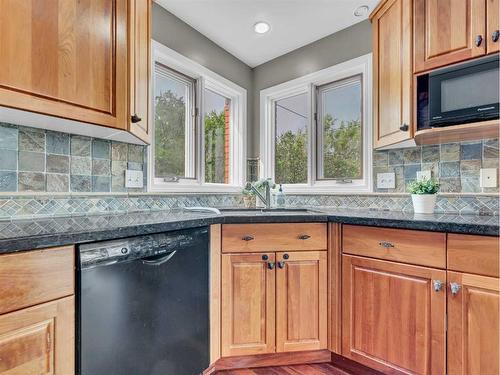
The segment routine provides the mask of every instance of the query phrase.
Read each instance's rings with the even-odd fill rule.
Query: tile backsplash
[[[408,182],[415,179],[417,171],[432,171],[432,177],[438,180],[441,186],[440,191],[446,193],[498,193],[500,188],[481,188],[479,181],[481,168],[499,168],[499,139],[485,139],[479,141],[420,146],[410,148],[379,151],[374,151],[373,158],[373,171],[374,191],[382,193],[387,192],[395,193],[405,192]],[[396,189],[377,189],[377,173],[395,173],[396,181]]]
[[[0,123],[0,192],[84,192],[141,192],[146,189],[125,189],[125,169],[142,170],[146,180],[146,151],[144,146],[123,143],[33,128],[8,124]]]

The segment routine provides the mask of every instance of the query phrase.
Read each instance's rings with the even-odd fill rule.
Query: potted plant
[[[255,208],[256,206],[256,196],[254,192],[252,190],[248,189],[243,189],[242,193],[243,195],[244,204],[245,208]]]
[[[436,203],[437,193],[439,189],[439,183],[433,179],[423,179],[419,180],[413,181],[408,184],[408,189],[412,196],[412,200],[415,213],[432,214]]]

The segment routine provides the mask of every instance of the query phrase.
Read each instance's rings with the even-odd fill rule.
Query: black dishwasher
[[[82,245],[79,247],[78,278],[79,289],[77,319],[78,349],[77,368],[79,375],[198,375],[209,366],[209,240],[208,227],[149,235]]]

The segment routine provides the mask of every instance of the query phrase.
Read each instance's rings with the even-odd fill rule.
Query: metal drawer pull
[[[454,296],[458,294],[461,288],[460,284],[453,282],[451,282],[450,285],[451,292]]]
[[[301,240],[306,240],[310,238],[311,238],[311,236],[306,234],[302,234],[304,235],[299,235],[298,239],[299,238]]]
[[[391,243],[386,241],[382,241],[378,243],[380,244],[379,245],[385,248],[394,248],[394,244]]]
[[[254,237],[249,235],[245,236],[241,239],[245,241],[250,241],[254,240]]]
[[[442,289],[442,285],[443,285],[442,281],[438,280],[433,280],[433,285],[434,291],[438,292]]]

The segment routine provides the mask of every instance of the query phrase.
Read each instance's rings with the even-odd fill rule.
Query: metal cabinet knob
[[[285,260],[289,259],[289,254],[285,253],[283,256],[283,257]]]
[[[254,240],[254,237],[250,235],[247,235],[243,237],[242,240],[247,241],[247,242],[250,241]]]
[[[267,261],[269,258],[267,254],[263,254],[265,255],[262,255],[262,260]]]
[[[275,263],[273,262],[268,262],[268,269],[273,270],[275,267]]]
[[[443,285],[442,281],[438,280],[433,280],[433,285],[434,291],[438,292],[441,291]]]
[[[482,43],[483,39],[482,35],[477,35],[475,39],[475,44],[478,48]]]
[[[141,119],[137,114],[135,114],[131,116],[131,122],[133,123],[137,123],[141,121],[142,121],[142,117]]]
[[[460,284],[453,282],[450,283],[450,289],[453,296],[454,294],[454,296],[458,294],[461,288]]]
[[[495,30],[492,34],[492,40],[493,42],[497,42],[499,40],[500,36],[500,30]]]
[[[409,129],[409,125],[405,123],[403,123],[400,127],[399,129],[402,131],[408,131]]]
[[[379,245],[387,249],[388,248],[394,248],[394,244],[390,243],[392,242],[385,241],[381,241],[380,243],[379,241]]]
[[[298,238],[301,240],[306,240],[310,238],[311,238],[311,236],[306,234],[302,234],[301,236],[300,234]]]

